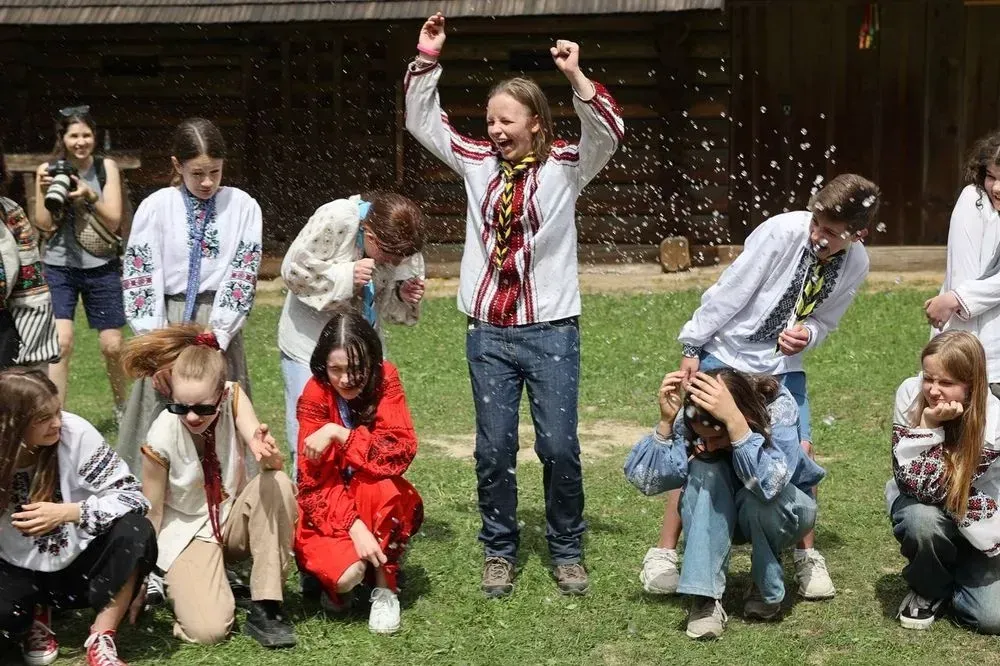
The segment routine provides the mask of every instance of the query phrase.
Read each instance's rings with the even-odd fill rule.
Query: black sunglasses
[[[194,404],[190,405],[177,402],[168,403],[165,408],[170,413],[176,415],[183,416],[190,412],[194,412],[196,415],[204,417],[213,415],[217,412],[221,401],[221,397],[213,404]]]
[[[60,109],[59,113],[64,117],[82,116],[89,113],[90,109],[89,105],[81,105],[79,106],[73,106]]]

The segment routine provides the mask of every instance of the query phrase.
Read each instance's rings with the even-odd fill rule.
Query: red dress
[[[402,477],[417,452],[417,440],[397,370],[390,362],[384,361],[382,395],[371,426],[355,426],[344,445],[333,442],[318,461],[308,460],[304,454],[304,440],[329,422],[344,425],[337,404],[336,391],[311,377],[297,403],[299,427],[298,456],[298,500],[300,519],[296,529],[295,550],[299,565],[319,579],[327,593],[335,594],[339,578],[359,559],[347,529],[359,518],[374,535],[388,561],[383,568],[389,587],[395,591],[400,560],[411,535],[419,529],[423,519],[422,500],[414,487]]]

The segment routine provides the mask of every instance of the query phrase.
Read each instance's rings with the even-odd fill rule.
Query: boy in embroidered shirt
[[[742,254],[702,296],[701,304],[678,335],[683,347],[681,369],[689,378],[698,371],[727,366],[742,372],[776,375],[789,390],[799,406],[799,434],[803,450],[812,455],[812,439],[803,352],[818,346],[837,325],[867,274],[870,262],[861,242],[875,221],[881,192],[873,182],[854,174],[840,174],[811,198],[806,210],[780,214],[765,221],[747,237]],[[658,546],[649,550],[644,559],[641,580],[648,593],[671,594],[676,590],[678,576],[676,547],[681,527],[678,512],[678,492],[670,495]],[[807,599],[828,599],[836,594],[822,555],[813,547],[814,533],[809,531],[794,554],[800,595]]]

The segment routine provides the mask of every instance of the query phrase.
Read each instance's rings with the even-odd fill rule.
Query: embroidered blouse
[[[15,566],[34,571],[50,572],[64,570],[85,550],[94,538],[110,529],[116,520],[129,513],[146,514],[150,505],[141,492],[141,485],[125,463],[90,423],[75,414],[63,412],[60,439],[57,450],[59,477],[53,502],[80,503],[80,519],[78,523],[67,523],[42,536],[26,536],[11,525],[11,514],[15,513],[15,506],[29,503],[29,494],[34,468],[15,470],[12,496],[4,512],[0,514],[0,559]]]
[[[502,185],[498,154],[492,142],[472,139],[456,131],[441,108],[437,86],[443,70],[440,65],[422,69],[411,63],[404,81],[407,129],[421,145],[463,178],[467,196],[466,233],[460,272],[458,307],[466,315],[501,327],[557,320],[580,315],[577,255],[576,204],[581,191],[609,161],[624,137],[624,123],[620,109],[605,87],[595,82],[596,95],[585,101],[574,95],[573,104],[582,126],[579,142],[555,141],[547,159],[514,180],[512,219],[507,253],[500,269],[493,261]]]
[[[163,327],[167,324],[165,299],[169,296],[184,296],[187,290],[190,240],[184,196],[178,187],[168,187],[157,191],[145,199],[136,212],[124,257],[122,282],[126,317],[137,335]],[[198,292],[216,292],[209,323],[223,350],[244,324],[253,304],[262,249],[262,219],[259,204],[246,193],[233,187],[221,187],[216,195],[214,215],[207,220],[201,244],[201,268]]]
[[[403,475],[416,455],[417,440],[397,369],[389,361],[383,361],[383,391],[372,425],[353,427],[345,445],[331,444],[318,461],[311,461],[304,454],[304,441],[327,423],[344,424],[338,405],[335,391],[322,385],[314,378],[310,379],[298,401],[297,414],[299,422],[298,461],[298,499],[302,523],[326,536],[349,529],[358,516],[354,501],[348,488],[347,473],[368,475],[374,478],[385,478]]]
[[[798,409],[793,396],[782,386],[778,394],[768,407],[771,424],[771,446],[765,446],[764,436],[751,431],[740,440],[732,443],[732,468],[744,487],[764,501],[772,501],[790,483],[808,494],[824,477],[826,472],[802,451],[798,434]],[[664,439],[655,430],[645,437],[668,450],[666,478],[649,482],[648,486],[670,490],[684,487],[688,478],[689,450],[699,438],[689,429],[682,409],[675,418],[670,439]],[[649,474],[661,474],[662,470],[648,470]]]
[[[280,271],[288,291],[278,325],[278,347],[284,354],[301,363],[308,364],[322,329],[329,320],[329,309],[339,302],[348,301],[361,313],[361,298],[355,294],[353,273],[355,262],[362,258],[356,241],[361,223],[359,211],[360,197],[356,195],[346,199],[337,199],[318,208],[286,252]],[[396,291],[396,284],[414,277],[424,278],[424,258],[419,253],[406,258],[397,266],[376,263],[373,273],[375,292],[376,329],[381,336],[382,321],[413,326],[419,320],[420,306],[402,302]]]
[[[201,462],[190,431],[181,423],[181,417],[163,411],[152,424],[142,451],[144,455],[167,470],[167,486],[158,541],[159,552],[157,566],[166,572],[173,562],[193,539],[213,541]],[[236,429],[234,409],[238,402],[240,390],[238,382],[227,382],[220,406],[216,427],[216,449],[222,476],[222,502],[219,508],[219,524],[224,526],[234,500],[250,480],[259,473],[259,467],[247,444],[240,438]]]
[[[885,493],[888,510],[891,514],[893,503],[902,494],[910,495],[922,503],[943,507],[946,493],[943,475],[945,470],[943,457],[944,427],[929,429],[911,425],[910,415],[920,399],[922,376],[906,379],[898,389],[896,395],[891,443],[893,476],[886,484]],[[1000,445],[1000,400],[988,392],[984,444],[979,464],[973,475],[966,514],[963,519],[951,516],[958,526],[960,533],[976,548],[992,558],[1000,554],[1000,514],[997,510],[1000,499]]]
[[[685,355],[695,355],[702,350],[716,356],[724,363],[740,371],[765,374],[778,374],[803,370],[803,353],[787,356],[774,350],[779,334],[792,323],[796,303],[809,270],[817,260],[809,247],[810,212],[798,211],[775,216],[762,223],[747,238],[742,252],[713,285],[703,293],[700,306],[681,330],[678,339],[684,345]],[[869,261],[864,245],[855,241],[842,253],[830,258],[817,304],[804,325],[811,335],[806,350],[815,348],[835,329],[868,273]]]

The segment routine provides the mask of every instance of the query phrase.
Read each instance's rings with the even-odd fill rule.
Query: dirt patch
[[[586,461],[602,459],[614,456],[624,457],[627,452],[636,442],[650,431],[648,427],[639,427],[633,424],[609,420],[600,420],[580,424],[578,430],[581,449],[581,458]],[[421,443],[451,457],[472,460],[475,438],[474,432],[464,435],[443,435],[422,439]],[[519,432],[520,448],[518,452],[518,463],[539,461],[534,452],[534,429],[529,423],[520,425]]]

